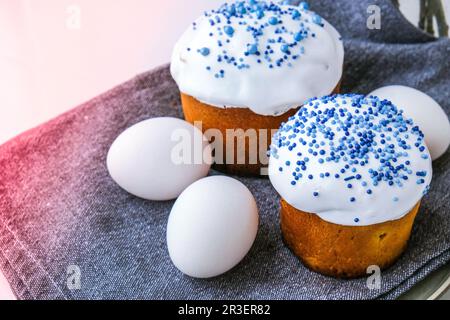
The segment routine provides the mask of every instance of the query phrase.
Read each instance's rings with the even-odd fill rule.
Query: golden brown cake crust
[[[255,113],[247,108],[218,108],[201,102],[191,96],[181,93],[181,99],[185,120],[191,123],[198,121],[202,121],[202,127],[203,133],[209,129],[216,129],[220,130],[224,138],[226,146],[226,129],[241,129],[246,132],[249,129],[254,129],[258,132],[257,136],[258,146],[260,142],[259,135],[259,130],[266,129],[267,146],[261,153],[265,153],[268,149],[270,145],[272,136],[271,130],[278,130],[282,123],[285,122],[299,110],[299,108],[293,109],[279,116],[266,116]],[[246,140],[245,151],[245,164],[238,164],[237,159],[238,149],[237,143],[234,144],[234,159],[233,164],[226,164],[226,153],[224,149],[223,165],[215,165],[216,169],[229,174],[242,175],[260,175],[261,169],[264,165],[259,162],[251,164],[249,160],[249,147],[248,140]],[[340,89],[339,84],[332,93],[338,93]]]
[[[415,218],[419,210],[420,202],[405,216],[398,220],[367,226],[343,226],[330,223],[323,220],[317,215],[300,211],[291,206],[282,199],[281,204],[281,227],[284,240],[287,245],[300,259],[308,268],[325,275],[341,278],[354,278],[367,276],[367,267],[374,265],[379,266],[382,270],[392,265],[401,256],[407,245]]]

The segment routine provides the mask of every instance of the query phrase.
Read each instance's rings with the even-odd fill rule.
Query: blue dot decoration
[[[322,17],[316,14],[314,14],[312,20],[314,23],[318,25],[323,27],[323,21]]]
[[[258,52],[258,48],[257,44],[250,44],[252,45],[248,45],[248,49],[247,51],[248,53],[253,55],[257,53]]]
[[[227,34],[229,36],[233,36],[235,31],[234,32],[234,28],[231,26],[225,26],[224,29],[225,34]]]
[[[299,6],[302,10],[309,10],[309,4],[306,2],[301,2],[300,1]]]
[[[277,25],[279,22],[278,18],[276,17],[271,17],[268,22],[269,22],[269,24],[273,25]]]

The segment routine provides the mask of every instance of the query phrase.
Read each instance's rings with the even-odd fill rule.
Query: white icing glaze
[[[412,121],[404,122],[407,132],[394,133],[400,128],[393,123],[378,127],[387,118],[386,114],[369,115],[368,121],[364,120],[363,112],[368,110],[373,104],[380,105],[380,99],[368,98],[362,100],[363,96],[349,95],[341,95],[326,103],[321,98],[306,105],[280,129],[273,139],[269,168],[270,180],[277,191],[290,205],[302,211],[316,214],[325,221],[341,225],[354,226],[371,225],[399,219],[408,213],[421,199],[428,189],[432,176],[432,168],[428,150],[423,142],[423,136],[420,131],[414,131]],[[371,130],[375,135],[370,144],[360,144],[369,148],[365,156],[365,165],[351,164],[344,174],[341,171],[350,159],[347,152],[356,145],[350,141],[351,147],[339,151],[335,149],[345,135],[343,129],[337,130],[350,112],[355,123],[357,118],[360,124],[353,124],[346,139],[354,138],[359,142],[358,132],[363,134]],[[317,117],[299,119],[299,114],[303,115],[321,111],[323,113],[333,107],[346,109],[342,118],[338,113],[323,125],[334,132],[333,147],[321,131],[317,129],[315,138],[307,132]],[[407,169],[398,169],[398,176],[393,178],[393,186],[383,180],[374,185],[370,169],[385,173],[381,168],[381,160],[391,153],[383,151],[393,146],[395,162],[390,158],[389,163],[395,167],[404,164]],[[305,156],[310,158],[305,170],[297,169],[304,176],[296,181],[293,174],[299,166],[296,161],[303,160]],[[341,156],[339,161],[327,161],[332,151]],[[396,138],[404,141],[411,148],[402,149]],[[356,109],[351,103],[359,99],[361,107]],[[324,149],[325,155],[311,155],[310,149],[317,153]],[[377,159],[376,154],[380,155],[378,147],[386,154]],[[313,138],[320,147],[310,146]],[[344,180],[360,174],[360,179]],[[295,126],[299,122],[305,125],[304,129]],[[426,172],[426,176],[417,176],[417,172]],[[300,141],[301,137],[308,143],[304,146]],[[399,116],[405,121],[401,114],[395,111],[395,117]],[[418,185],[418,179],[423,179],[422,183]],[[319,162],[321,158],[325,160],[323,164]],[[376,127],[367,127],[371,123]],[[329,173],[329,177],[320,175]],[[346,159],[339,152],[344,152]],[[348,188],[348,184],[352,184],[352,188]],[[295,127],[299,132],[293,132]],[[340,174],[337,179],[334,174]],[[309,174],[314,179],[308,179]],[[337,123],[333,126],[333,119]],[[290,160],[290,165],[285,164]],[[354,202],[349,200],[354,197]],[[388,128],[392,128],[390,133]],[[407,180],[402,179],[407,176]]]
[[[295,6],[279,5],[282,11],[290,14],[281,14],[270,11],[264,11],[264,17],[258,20],[256,12],[239,17],[233,16],[228,24],[222,13],[213,13],[209,16],[202,16],[184,33],[175,46],[172,57],[171,72],[181,91],[203,102],[220,108],[229,107],[249,108],[256,113],[263,115],[274,115],[281,114],[302,104],[312,97],[330,94],[338,84],[342,76],[344,50],[340,35],[329,23],[319,17],[320,25],[312,21],[319,16],[312,12]],[[258,39],[258,50],[263,53],[269,44],[274,51],[270,56],[272,62],[267,61],[263,54],[259,56],[252,54],[245,56],[249,44],[255,44],[255,38],[246,29],[250,26],[258,28],[265,24],[263,34]],[[282,43],[269,43],[270,39],[277,39],[282,36],[283,41],[292,45],[288,59],[291,66],[285,60],[279,68],[275,62],[286,54],[281,51]],[[228,57],[235,57],[238,64],[249,66],[239,69],[232,63],[217,61],[219,55],[224,56],[223,49]],[[302,29],[308,29],[308,36],[296,43],[293,36]],[[235,31],[232,37],[222,32],[225,25],[231,25]],[[281,22],[275,26],[268,23],[276,15]],[[197,51],[206,47],[211,51],[206,57]],[[297,9],[301,14],[300,18],[294,19],[291,13]],[[216,23],[211,27],[210,18],[214,21],[218,16],[222,23]],[[286,33],[275,34],[275,30],[285,27]],[[220,73],[220,69],[224,71],[224,76],[216,78],[215,74]],[[300,55],[296,60],[291,59],[295,55]],[[218,44],[218,40],[222,41],[222,48]],[[256,5],[267,2],[259,1]],[[239,24],[243,22],[247,25]]]
[[[430,151],[433,161],[442,156],[447,150],[450,144],[450,123],[446,114],[440,105],[432,98],[426,94],[416,89],[404,86],[395,85],[393,86],[387,86],[376,90],[370,94],[378,97],[382,99],[386,99],[391,101],[401,109],[403,109],[406,115],[412,118],[417,125],[421,128],[425,136],[425,142]]]

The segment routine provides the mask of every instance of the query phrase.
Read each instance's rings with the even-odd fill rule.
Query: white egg
[[[177,198],[186,187],[207,175],[211,164],[211,148],[199,129],[182,120],[174,118],[153,118],[139,123],[127,129],[115,140],[110,149],[107,158],[108,171],[115,182],[124,189],[135,196],[150,200],[163,201]]]
[[[238,264],[246,255],[252,246],[257,234],[259,217],[255,199],[247,187],[237,180],[223,176],[212,176],[198,181],[186,189],[180,196],[175,203],[170,214],[167,229],[167,243],[170,256],[175,266],[186,275],[197,278],[208,278],[220,275],[228,271]]]
[[[422,92],[413,88],[395,85],[396,86],[387,86],[376,90],[369,94],[385,99],[389,100],[394,103],[397,107],[403,110],[406,116],[410,117],[425,135],[425,142],[429,150],[433,160],[437,159],[445,153],[450,144],[450,123],[446,114],[442,108],[433,98]]]

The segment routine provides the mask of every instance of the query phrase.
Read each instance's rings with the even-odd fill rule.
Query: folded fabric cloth
[[[185,277],[171,264],[166,245],[166,222],[173,202],[154,202],[141,200],[126,193],[111,180],[106,169],[106,156],[109,146],[124,129],[142,120],[159,116],[182,117],[178,90],[165,66],[142,75],[55,119],[12,140],[0,148],[0,266],[18,298],[31,299],[328,299],[395,299],[431,272],[450,260],[450,152],[434,163],[434,178],[430,194],[424,199],[409,247],[398,263],[382,274],[381,289],[369,290],[365,279],[347,280],[332,279],[307,270],[283,244],[278,222],[279,198],[267,179],[239,178],[254,193],[260,209],[261,223],[256,241],[249,255],[232,271],[215,279],[201,280]],[[367,93],[383,85],[400,84],[415,87],[429,93],[450,113],[450,39],[437,40],[423,33],[405,20],[389,0],[340,0],[326,1],[312,1],[312,8],[336,26],[345,39],[346,59],[343,92]],[[381,8],[381,30],[367,30],[366,23],[368,6],[373,4]]]

